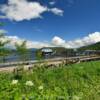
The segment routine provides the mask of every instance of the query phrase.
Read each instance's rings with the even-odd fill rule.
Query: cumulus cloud
[[[6,16],[8,18],[12,20],[20,21],[25,19],[28,20],[32,19],[33,18],[40,18],[41,17],[41,13],[45,12],[46,10],[47,12],[47,7],[40,5],[40,3],[36,2],[29,2],[26,0],[8,0],[8,5],[3,5],[1,9],[1,10]]]
[[[28,48],[35,48],[50,47],[56,47],[60,46],[58,47],[62,46],[60,47],[71,48],[76,48],[80,47],[85,46],[99,42],[100,42],[100,32],[93,32],[95,33],[90,33],[89,35],[82,38],[77,39],[70,41],[66,41],[63,39],[57,36],[54,36],[51,41],[52,42],[45,42],[33,41],[27,40],[27,45],[26,43],[27,47]],[[10,40],[10,43],[5,46],[12,47],[14,48],[16,42],[19,44],[21,44],[25,39],[20,38],[17,36],[7,36],[4,38],[0,38],[0,42],[2,40],[3,41]],[[2,32],[7,32],[4,30],[0,30]]]
[[[68,44],[72,47],[77,47],[75,48],[88,45],[95,43],[100,42],[100,32],[95,32],[93,33],[92,33],[87,36],[80,39],[77,39],[73,41],[69,41]]]
[[[64,44],[65,42],[66,41],[57,36],[56,36],[52,39],[52,43],[55,45],[59,45],[57,46],[61,45],[60,46]]]
[[[50,12],[50,11],[55,14],[58,15],[62,15],[62,13],[63,11],[57,8],[52,8],[52,9],[42,5],[38,2],[34,1],[35,2],[30,2],[26,0],[8,0],[8,4],[2,5],[0,10],[4,15],[5,13],[5,16],[1,16],[0,18],[5,18],[5,17],[11,20],[20,21],[24,20],[28,20],[37,18],[41,18],[43,16],[41,14],[45,12]]]
[[[91,33],[87,36],[79,39],[76,39],[72,41],[68,41],[64,42],[66,41],[64,40],[59,37],[57,37],[57,36],[52,39],[52,42],[56,45],[60,45],[67,48],[76,48],[88,45],[95,43],[100,42],[100,32],[93,32],[95,33]]]
[[[24,41],[26,40],[21,38],[20,38],[17,36],[6,36],[6,37],[1,40],[3,41],[10,40],[10,43],[6,45],[6,47],[10,47],[15,48],[15,43],[18,43],[19,45]],[[27,48],[37,48],[48,47],[53,46],[49,43],[45,42],[40,42],[27,40],[26,44]]]
[[[6,47],[15,48],[15,43],[18,43],[19,45],[24,41],[26,41],[26,44],[27,48],[39,48],[46,47],[50,47],[54,46],[50,43],[46,42],[32,41],[21,38],[17,36],[7,36],[0,38],[0,41],[4,42],[8,40],[11,41],[9,43],[4,46]],[[0,29],[0,33],[7,33],[7,31],[2,29]]]
[[[76,48],[89,45],[99,42],[100,42],[100,32],[93,32],[95,33],[90,33],[89,35],[79,39],[76,39],[72,41],[67,41],[65,44],[61,45],[67,48]]]
[[[55,14],[61,16],[63,16],[63,10],[56,8],[52,8],[48,10]]]
[[[51,47],[53,46],[49,43],[43,42],[31,41],[27,41],[27,47],[30,48],[38,48],[47,47]]]

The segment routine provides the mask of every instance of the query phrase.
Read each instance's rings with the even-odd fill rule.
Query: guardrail
[[[100,56],[78,56],[76,57],[67,57],[69,58],[62,57],[50,59],[40,60],[41,61],[36,60],[26,61],[20,61],[16,62],[2,63],[0,64],[0,68],[5,67],[9,67],[21,65],[31,65],[41,63],[50,63],[50,64],[59,62],[60,63],[64,63],[62,62],[66,63],[67,61],[67,63],[71,61],[71,62],[75,63],[76,62],[80,62],[89,61],[96,60],[100,60]]]

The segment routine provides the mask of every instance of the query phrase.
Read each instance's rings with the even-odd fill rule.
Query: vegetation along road
[[[41,68],[39,65],[28,71],[22,70],[18,72],[10,73],[8,73],[0,72],[0,100],[100,100],[100,61],[93,61],[91,62],[83,62],[79,64],[65,65],[61,65],[57,67],[51,67],[47,68],[46,65],[42,65]],[[21,67],[20,65],[19,67]]]

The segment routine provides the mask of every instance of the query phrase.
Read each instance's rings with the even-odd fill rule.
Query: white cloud
[[[89,36],[84,37],[81,39],[77,39],[73,41],[69,41],[68,44],[72,47],[77,47],[75,48],[88,45],[98,42],[100,42],[100,32],[95,32],[88,35]]]
[[[50,47],[59,46],[69,48],[76,48],[88,45],[95,43],[100,42],[100,32],[93,32],[95,33],[90,33],[89,35],[79,39],[77,39],[70,41],[66,41],[63,39],[57,36],[55,36],[53,37],[51,42],[46,42],[32,41],[27,40],[27,48],[35,48]],[[0,42],[2,40],[3,41],[10,40],[10,43],[6,45],[12,47],[13,47],[13,49],[16,42],[19,44],[21,44],[25,39],[20,38],[16,36],[7,36],[4,38],[0,38]],[[2,30],[0,30],[0,32],[6,32],[8,31]]]
[[[65,40],[64,40],[59,37],[54,37],[52,41],[54,43],[56,44],[54,45],[60,45],[67,48],[76,48],[88,45],[98,42],[100,42],[100,32],[95,32],[93,33],[92,33],[85,37],[78,39],[72,40],[74,41],[69,41],[65,42]]]
[[[63,11],[57,8],[50,8],[50,9],[47,7],[42,5],[38,2],[30,2],[26,0],[8,0],[8,5],[6,4],[1,6],[0,12],[1,11],[4,15],[5,13],[5,16],[1,16],[1,18],[5,18],[5,17],[11,20],[20,21],[24,20],[28,20],[37,18],[41,18],[42,17],[41,14],[45,12],[49,12],[50,11],[57,15],[62,15]]]
[[[49,43],[43,42],[31,41],[27,41],[27,47],[30,48],[39,48],[46,47],[50,47],[53,46]]]
[[[24,40],[25,42],[25,39],[20,38],[16,36],[5,36],[7,37],[3,38],[3,41],[10,40],[10,43],[5,46],[15,48],[15,43],[21,44]],[[50,43],[44,42],[31,41],[27,40],[26,44],[27,48],[39,48],[52,46]]]
[[[89,35],[84,37],[80,39],[78,39],[71,41],[66,42],[65,47],[67,43],[71,48],[76,48],[88,45],[93,44],[99,42],[100,42],[100,32],[93,32],[95,33],[90,33]]]
[[[57,2],[54,1],[49,2],[50,5],[53,5]]]
[[[1,9],[1,10],[6,16],[8,18],[12,20],[21,21],[22,20],[26,20],[24,19],[29,20],[31,19],[34,18],[32,19],[36,18],[40,18],[41,17],[41,13],[45,12],[46,10],[47,12],[47,7],[40,5],[40,3],[36,2],[29,2],[26,0],[9,0],[8,3],[8,5],[3,5]]]
[[[66,41],[57,36],[56,36],[52,39],[52,43],[55,45],[63,45],[65,42]]]
[[[52,8],[48,10],[55,14],[61,16],[63,16],[63,10],[56,8]]]

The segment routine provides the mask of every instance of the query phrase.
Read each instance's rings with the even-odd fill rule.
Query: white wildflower
[[[38,88],[39,90],[43,90],[43,86],[39,86]]]
[[[12,80],[12,85],[19,83],[18,82],[18,80]]]
[[[29,86],[33,86],[34,85],[32,81],[26,81],[26,85]]]

